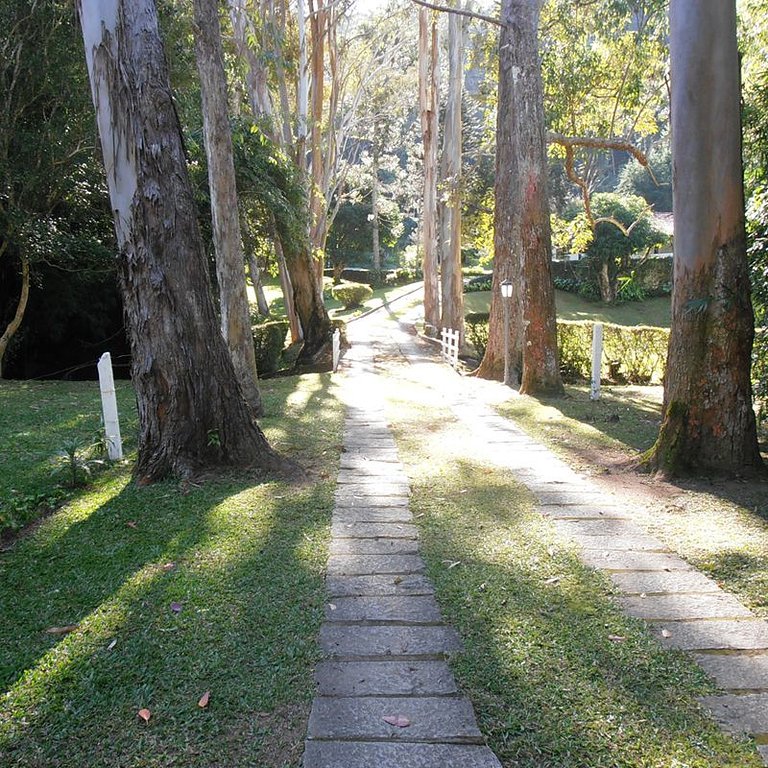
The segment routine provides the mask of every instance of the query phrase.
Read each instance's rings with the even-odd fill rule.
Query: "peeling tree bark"
[[[194,200],[187,172],[179,122],[173,104],[154,2],[150,0],[80,0],[79,11],[119,250],[118,267],[132,357],[132,376],[137,398],[139,421],[139,451],[136,474],[140,484],[170,475],[189,476],[215,466],[257,466],[277,470],[287,465],[268,445],[243,398],[225,342],[219,332],[201,237],[197,225]]]
[[[740,90],[735,1],[702,2],[698,0],[671,0],[670,29],[672,71],[672,111],[673,197],[675,228],[675,255],[672,322],[665,386],[664,416],[658,440],[646,458],[647,466],[669,475],[696,473],[736,474],[763,470],[757,442],[750,379],[750,367],[754,325],[747,266],[741,157]]]
[[[221,330],[228,347],[244,397],[256,416],[263,416],[263,405],[257,382],[257,369],[250,317],[245,274],[245,263],[240,226],[231,134],[227,104],[227,85],[223,61],[217,0],[194,0],[195,38],[198,69],[200,77],[206,155],[208,163],[208,172],[221,320]]]
[[[437,23],[436,17],[424,8],[419,10],[419,84],[424,176],[422,222],[423,245],[422,266],[424,281],[424,308],[425,332],[429,335],[437,335],[440,322],[440,311],[437,254],[437,160],[438,138],[438,89],[439,57]]]
[[[541,0],[503,0],[501,8],[501,28],[499,44],[499,82],[494,231],[495,254],[488,348],[477,374],[489,378],[502,378],[505,347],[502,300],[499,284],[506,279],[512,281],[510,348],[511,370],[520,378],[521,392],[529,394],[559,394],[563,391],[558,362],[554,294],[551,275],[551,240],[547,186],[547,172],[543,93],[538,47],[538,23]]]

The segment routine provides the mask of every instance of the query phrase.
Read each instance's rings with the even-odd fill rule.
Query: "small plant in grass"
[[[104,467],[107,462],[102,459],[93,458],[94,452],[102,448],[103,443],[96,443],[83,447],[77,439],[69,438],[61,445],[54,458],[54,466],[51,473],[53,477],[62,476],[64,485],[69,488],[77,488],[86,484],[96,469]]]
[[[371,287],[360,283],[343,282],[333,287],[332,292],[333,298],[342,303],[345,309],[352,309],[358,307],[365,301],[371,298],[373,294]]]

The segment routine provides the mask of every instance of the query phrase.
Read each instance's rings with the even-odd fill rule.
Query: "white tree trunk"
[[[245,398],[257,416],[263,415],[263,406],[257,382],[257,368],[249,312],[245,274],[245,263],[240,228],[231,134],[228,116],[226,78],[223,65],[217,0],[194,0],[195,32],[197,60],[200,77],[206,154],[208,162],[208,171],[216,262],[220,301],[221,329],[231,354],[237,376]]]

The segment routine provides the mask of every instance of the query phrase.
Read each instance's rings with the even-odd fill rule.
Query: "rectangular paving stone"
[[[553,519],[625,519],[629,517],[625,507],[587,503],[575,505],[554,505],[550,503],[539,505],[540,512],[546,517]]]
[[[399,538],[332,538],[329,549],[330,554],[353,555],[372,555],[414,554],[418,552],[418,543],[415,539]]]
[[[571,537],[572,541],[583,550],[614,551],[633,551],[668,552],[669,550],[660,540],[646,534],[642,534],[619,536],[596,536],[574,533]]]
[[[732,691],[768,692],[768,653],[759,653],[755,655],[748,653],[708,654],[696,654],[694,658],[701,668],[714,679],[721,688]]]
[[[375,697],[335,698],[316,697],[313,703],[308,726],[309,739],[326,739],[383,740],[409,742],[422,742],[463,743],[480,741],[481,737],[470,702],[466,698],[454,697]],[[385,722],[383,717],[403,716],[411,723],[406,727],[397,727]]]
[[[356,472],[362,472],[371,475],[388,474],[401,466],[400,462],[396,459],[384,460],[378,458],[372,459],[358,455],[354,455],[350,456],[342,453],[340,460],[340,469]]]
[[[353,492],[345,489],[339,490],[338,486],[334,496],[335,507],[339,509],[354,509],[362,507],[403,507],[408,505],[409,499],[409,493],[401,493],[385,495],[364,490]]]
[[[361,661],[322,662],[316,667],[315,676],[318,693],[323,696],[442,695],[448,695],[458,693],[454,677],[445,661],[439,661]]]
[[[329,557],[327,568],[328,576],[345,576],[383,574],[401,574],[416,573],[424,571],[425,565],[421,557],[415,554],[379,555],[346,555],[334,554]]]
[[[419,536],[417,526],[406,523],[370,522],[337,522],[332,522],[331,534],[332,538],[347,538],[351,537],[360,538],[396,538],[415,539]]]
[[[630,520],[624,519],[602,517],[598,519],[585,519],[581,520],[565,519],[553,519],[552,524],[558,532],[565,536],[591,536],[600,537],[644,535],[644,529]]]
[[[648,571],[618,572],[608,574],[614,585],[625,594],[645,595],[671,593],[709,593],[721,591],[717,584],[699,571],[688,571],[654,572]]]
[[[346,658],[443,656],[461,650],[461,644],[457,634],[453,629],[445,626],[345,626],[323,624],[319,634],[319,644],[323,653],[334,658]]]
[[[364,742],[307,741],[302,768],[501,768],[501,764],[488,747],[477,745]]]
[[[349,482],[337,485],[335,493],[336,498],[353,498],[364,495],[369,496],[407,496],[410,492],[410,484],[406,481],[395,482],[384,478],[363,478],[353,482]]]
[[[586,504],[611,506],[616,504],[616,500],[602,492],[589,490],[579,491],[540,490],[535,492],[537,497],[542,505],[577,506]]]
[[[663,624],[656,624],[651,627],[651,632],[663,646],[689,651],[704,650],[768,650],[768,623],[759,619],[752,620],[709,620],[670,622]]]
[[[614,571],[653,571],[692,570],[692,566],[677,555],[657,552],[616,551],[582,550],[581,559],[588,565],[596,569]]]
[[[615,598],[618,605],[630,615],[650,621],[705,619],[718,618],[752,618],[753,614],[732,595],[723,592],[692,595],[686,594],[651,595],[645,597],[635,596]]]
[[[360,507],[336,508],[333,515],[333,522],[342,524],[359,522],[376,523],[408,523],[413,520],[413,516],[407,506],[383,507],[367,506]]]
[[[753,694],[739,695],[728,694],[723,695],[703,697],[699,699],[700,703],[709,710],[717,722],[727,731],[737,734],[743,733],[762,734],[768,733],[768,694]]]
[[[424,596],[367,596],[337,597],[326,603],[325,616],[327,621],[338,622],[394,622],[418,624],[433,624],[441,622],[441,613],[433,595]]]
[[[393,488],[401,489],[405,488],[407,493],[409,488],[409,480],[406,474],[401,470],[392,469],[387,473],[369,474],[362,470],[341,469],[337,477],[337,482],[340,489],[344,490],[349,486],[358,486],[363,485],[370,486],[380,493],[382,488]]]
[[[434,594],[434,588],[429,579],[423,574],[411,574],[407,575],[374,575],[341,577],[327,576],[326,581],[326,590],[331,598],[336,597],[368,595],[419,595]]]

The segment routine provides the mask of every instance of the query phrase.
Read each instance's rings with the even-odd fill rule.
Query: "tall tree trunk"
[[[672,132],[675,253],[672,324],[665,383],[664,416],[658,440],[646,459],[650,467],[674,475],[696,472],[737,473],[762,470],[751,394],[750,367],[754,325],[747,266],[740,137],[740,86],[735,1],[671,0],[670,29],[672,71]]]
[[[28,258],[21,256],[22,280],[19,300],[13,317],[8,324],[0,337],[0,378],[2,378],[2,367],[4,358],[9,344],[21,325],[26,309],[29,297],[30,281],[30,270]]]
[[[309,203],[310,219],[310,242],[313,253],[315,275],[318,285],[322,285],[324,260],[319,239],[324,229],[324,221],[327,211],[327,203],[322,193],[324,182],[324,171],[322,143],[324,92],[325,42],[328,12],[324,5],[324,0],[309,0],[311,40],[311,80],[310,173]]]
[[[279,236],[275,236],[274,242],[276,251],[279,278],[284,299],[286,313],[289,323],[292,343],[295,343],[303,338],[303,332],[296,309],[293,287],[288,267],[286,263],[283,246]]]
[[[443,327],[452,328],[460,333],[460,347],[464,342],[464,318],[463,281],[461,269],[461,170],[462,148],[462,116],[461,112],[463,83],[463,20],[458,14],[449,14],[449,68],[448,99],[446,108],[443,156],[444,162],[444,175],[443,180],[447,193],[442,225],[443,231],[441,270],[442,300],[441,323]]]
[[[195,204],[187,172],[179,122],[174,107],[157,20],[157,12],[153,0],[80,0],[79,11],[119,250],[118,265],[127,328],[132,350],[132,375],[137,398],[139,425],[137,477],[142,484],[172,474],[187,476],[216,465],[282,468],[286,462],[271,450],[243,398],[225,342],[219,332],[202,241],[196,219]]]
[[[200,77],[206,155],[208,163],[208,172],[220,307],[222,333],[227,343],[244,397],[256,416],[263,416],[263,405],[257,382],[257,368],[251,327],[245,275],[245,262],[240,227],[231,135],[227,104],[227,85],[223,62],[217,0],[194,0],[195,35],[198,69]]]
[[[305,14],[305,0],[297,0],[297,18],[299,51],[297,91],[297,125],[296,162],[302,174],[306,173],[307,167],[306,148],[308,125],[309,84],[308,61],[308,51]]]
[[[424,309],[425,331],[428,335],[437,335],[440,322],[440,313],[437,248],[437,162],[438,140],[438,87],[437,80],[439,71],[437,17],[426,8],[419,8],[419,85],[424,175],[422,222],[423,246],[422,268],[424,280]]]
[[[256,298],[258,311],[261,316],[267,318],[270,316],[270,308],[265,296],[263,284],[261,276],[261,267],[255,255],[252,251],[247,259],[250,276]]]
[[[377,139],[374,136],[372,154],[372,193],[371,197],[372,213],[372,252],[373,270],[380,273],[381,267],[381,258],[379,232],[379,180],[378,176],[379,168],[379,149]]]
[[[542,80],[538,48],[538,21],[542,0],[503,0],[500,17],[502,22],[499,43],[499,78],[494,229],[494,267],[488,348],[477,374],[489,378],[502,378],[505,350],[508,343],[513,382],[519,377],[523,394],[559,394],[563,390],[558,365],[554,295],[551,274],[551,238],[547,189],[547,172]],[[510,339],[505,339],[502,301],[510,301]],[[500,285],[504,279],[512,282],[512,299],[501,298]]]

